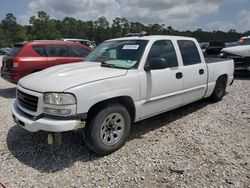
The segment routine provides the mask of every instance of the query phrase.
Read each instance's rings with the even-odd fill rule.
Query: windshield
[[[239,45],[250,45],[250,38],[246,39],[240,39],[238,42]]]
[[[99,45],[85,60],[85,61],[94,62],[101,62],[103,67],[104,66],[114,68],[121,68],[128,69],[135,68],[138,64],[141,59],[143,53],[146,46],[148,42],[148,40],[120,40],[118,41],[111,41],[105,42]]]

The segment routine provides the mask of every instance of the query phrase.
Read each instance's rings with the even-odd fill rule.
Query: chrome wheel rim
[[[111,113],[113,114],[109,114],[104,120],[101,126],[100,132],[100,136],[102,143],[108,146],[111,146],[117,143],[122,137],[124,133],[125,129],[125,121],[123,117],[120,113]]]

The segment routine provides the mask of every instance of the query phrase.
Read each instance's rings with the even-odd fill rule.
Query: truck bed
[[[226,61],[228,60],[226,59],[215,57],[205,57],[205,61],[207,64],[212,63],[216,63]]]
[[[234,64],[233,60],[224,59],[220,58],[205,58],[206,64],[207,62],[208,72],[208,87],[207,91],[206,96],[207,97],[211,95],[214,89],[216,82],[216,81],[220,75],[227,75],[228,79],[226,80],[228,81],[227,85],[230,85],[228,84],[232,83],[234,70]]]

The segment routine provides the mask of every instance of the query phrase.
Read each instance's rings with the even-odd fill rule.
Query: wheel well
[[[90,119],[92,119],[95,114],[102,109],[108,106],[109,104],[114,103],[119,103],[123,105],[128,111],[130,115],[131,119],[131,121],[134,121],[135,119],[135,106],[132,98],[128,96],[120,96],[122,97],[117,97],[108,99],[97,103],[90,108],[88,112],[87,121]]]
[[[224,75],[220,75],[217,80],[219,80],[221,78],[225,78],[226,79],[226,83],[227,85],[228,75],[226,74],[222,74]]]

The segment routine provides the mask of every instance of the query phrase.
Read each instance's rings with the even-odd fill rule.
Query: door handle
[[[180,72],[178,72],[177,74],[176,72],[176,77],[177,79],[181,79],[183,76],[184,75]]]
[[[199,72],[200,75],[204,74],[204,69],[200,69]]]

